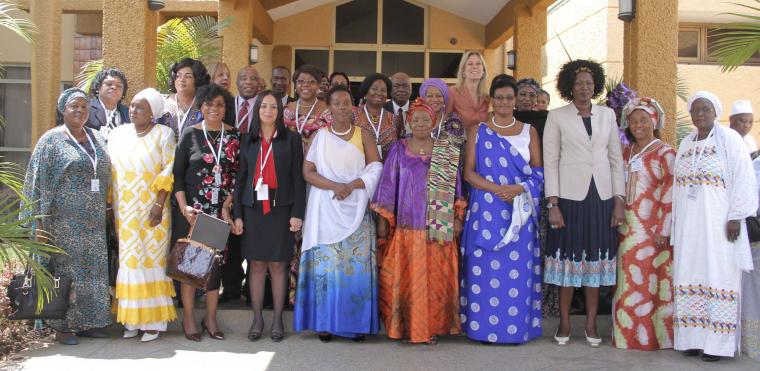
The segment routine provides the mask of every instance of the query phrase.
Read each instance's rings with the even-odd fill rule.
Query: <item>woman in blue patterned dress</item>
[[[502,79],[491,84],[490,93],[494,113],[490,122],[481,122],[466,145],[464,177],[471,187],[468,211],[462,241],[463,274],[460,290],[461,318],[463,327],[470,339],[483,342],[519,344],[541,336],[541,258],[538,234],[539,199],[543,185],[540,143],[537,131],[529,125],[516,121],[513,115],[516,87],[512,80]]]

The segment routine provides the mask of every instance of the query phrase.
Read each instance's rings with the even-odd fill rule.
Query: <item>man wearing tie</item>
[[[393,112],[394,115],[393,120],[400,138],[405,136],[405,133],[410,133],[411,129],[409,125],[406,121],[406,116],[409,106],[409,102],[412,91],[412,86],[410,78],[406,73],[398,72],[391,76],[392,87],[391,88],[391,100],[383,107],[387,111]]]

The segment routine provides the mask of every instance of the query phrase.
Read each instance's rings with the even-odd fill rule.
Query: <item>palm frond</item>
[[[676,137],[677,141],[676,145],[678,146],[683,139],[690,133],[694,130],[694,128],[687,113],[681,112],[677,112],[676,127]]]
[[[96,76],[98,72],[102,70],[104,63],[103,59],[99,59],[97,60],[92,60],[84,64],[75,78],[75,83],[78,89],[82,89],[85,93],[89,94],[92,83]]]
[[[0,28],[5,28],[13,32],[29,43],[33,43],[36,37],[38,31],[34,23],[27,19],[14,16],[10,13],[21,11],[16,4],[3,1],[4,2],[0,2]]]
[[[748,22],[736,22],[725,25],[711,32],[709,37],[719,38],[715,42],[713,48],[708,52],[717,58],[723,72],[730,72],[735,70],[760,51],[760,10],[760,0],[754,0],[759,6],[752,6],[747,4],[731,3],[734,5],[758,13],[755,15],[732,12],[723,14],[735,16],[745,20]]]
[[[677,73],[676,96],[684,102],[687,102],[690,94],[689,92],[689,88],[687,80],[679,73]]]

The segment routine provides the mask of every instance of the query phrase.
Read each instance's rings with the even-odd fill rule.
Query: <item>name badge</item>
[[[635,172],[642,171],[644,168],[643,161],[639,158],[638,158],[632,162],[631,165],[631,172]]]
[[[91,192],[99,192],[100,188],[99,183],[99,179],[91,179]]]
[[[687,194],[688,199],[692,200],[696,200],[699,191],[699,187],[695,186],[690,186]]]
[[[259,178],[256,183],[254,187],[255,191],[257,191],[258,192],[263,183],[262,178],[263,177],[259,177]]]
[[[269,200],[269,196],[268,185],[264,184],[260,184],[260,185],[256,191],[257,191],[257,200],[260,201]]]
[[[221,187],[222,183],[222,178],[221,173],[218,173],[218,172],[214,174],[215,184],[217,187]]]
[[[219,189],[215,187],[212,191],[211,198],[211,203],[213,204],[217,204],[219,200]]]
[[[381,160],[382,160],[382,147],[379,143],[377,146],[377,150]]]

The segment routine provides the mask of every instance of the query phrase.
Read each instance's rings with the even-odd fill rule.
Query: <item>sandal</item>
[[[438,339],[437,335],[433,335],[426,343],[428,345],[436,345],[439,343],[439,339]]]

